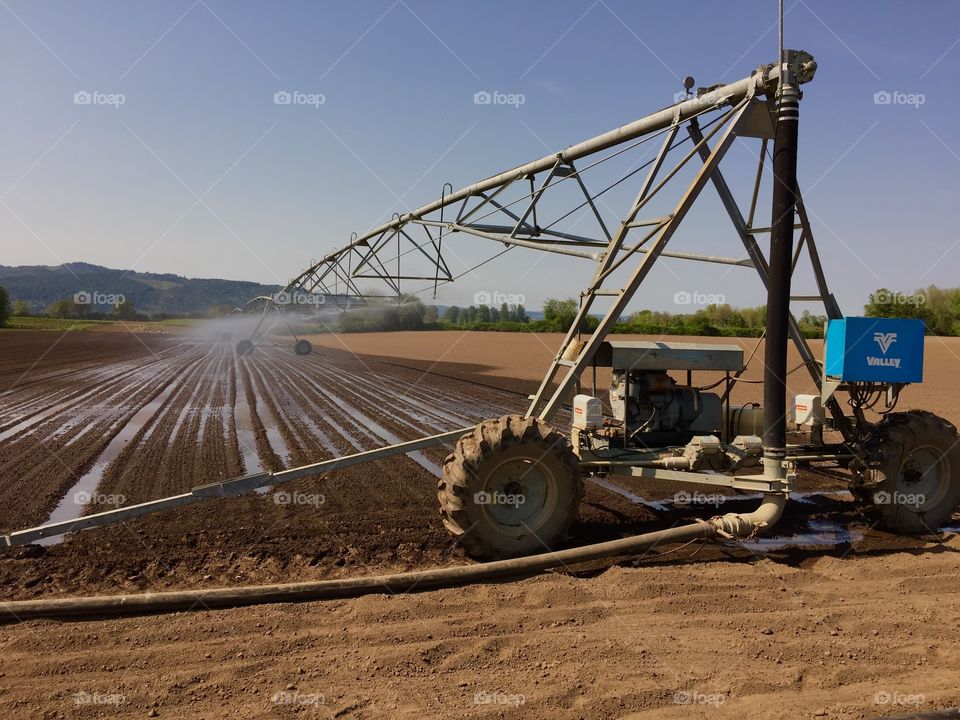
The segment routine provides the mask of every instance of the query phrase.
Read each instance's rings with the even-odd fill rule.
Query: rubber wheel
[[[443,476],[438,487],[441,516],[444,524],[468,555],[477,559],[492,560],[549,551],[561,547],[572,524],[578,519],[580,502],[584,493],[583,482],[576,455],[572,452],[568,440],[559,432],[535,419],[514,415],[483,422],[470,434],[462,437],[451,454],[443,462]]]
[[[863,474],[863,484],[853,489],[854,496],[862,505],[865,512],[880,522],[886,529],[903,534],[933,533],[950,518],[960,503],[960,438],[955,427],[946,420],[926,411],[910,411],[889,414],[876,426],[863,444],[870,460]]]
[[[236,346],[236,353],[241,356],[246,355],[254,349],[254,343],[248,339],[245,339],[238,342]]]
[[[294,348],[295,354],[302,356],[309,355],[312,351],[312,345],[307,339],[302,339],[297,341]]]

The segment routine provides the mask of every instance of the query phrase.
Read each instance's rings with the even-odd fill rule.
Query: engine
[[[713,393],[704,393],[694,388],[680,385],[664,371],[629,371],[613,370],[608,402],[615,420],[623,423],[628,444],[650,446],[678,442],[685,443],[695,434],[718,432],[722,425],[722,410],[720,397]]]
[[[611,380],[608,397],[609,416],[594,384],[594,395],[578,393],[572,401],[571,437],[575,454],[601,464],[605,459],[627,464],[632,457],[641,467],[667,470],[708,470],[723,471],[756,466],[762,454],[762,441],[748,425],[742,408],[735,408],[736,418],[727,423],[728,411],[720,394],[707,391],[715,387],[728,389],[730,374],[743,369],[743,351],[736,345],[715,345],[635,340],[607,340],[602,343],[595,356],[595,367],[609,368]],[[713,373],[703,390],[694,384],[694,372]],[[681,373],[686,373],[686,385],[676,382]],[[751,407],[750,420],[760,411]],[[716,373],[723,373],[718,382]]]

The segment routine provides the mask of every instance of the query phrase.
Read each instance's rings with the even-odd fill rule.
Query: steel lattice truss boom
[[[325,293],[334,291],[333,284],[342,284],[346,292],[360,294],[354,280],[359,278],[384,280],[393,291],[399,293],[404,280],[427,280],[437,284],[454,280],[441,250],[444,237],[452,233],[463,233],[513,246],[520,246],[596,260],[605,254],[613,235],[597,210],[597,200],[613,186],[590,193],[583,178],[589,170],[666,134],[675,134],[677,128],[710,113],[756,97],[765,97],[774,91],[780,75],[778,64],[762,67],[741,81],[702,90],[694,97],[556,153],[519,166],[456,191],[444,192],[440,199],[408,213],[394,216],[390,221],[363,234],[353,236],[348,244],[324,256],[288,284],[288,290]],[[580,194],[579,201],[565,216],[586,208],[596,219],[596,231],[593,235],[573,234],[557,228],[558,222],[544,222],[537,212],[551,192],[561,187],[574,187]],[[428,260],[433,273],[405,273],[403,259],[411,255]],[[630,229],[643,228],[649,237],[662,229],[669,217],[630,222]],[[663,159],[659,156],[612,184],[617,185]],[[749,266],[749,261],[727,258],[711,258],[716,262]],[[654,188],[646,187],[651,198],[673,177],[672,172]],[[664,252],[665,257],[704,259],[690,254]]]
[[[352,238],[348,244],[330,253],[289,283],[288,291],[328,291],[331,278],[360,295],[354,283],[357,278],[382,280],[398,296],[407,281],[426,281],[434,287],[456,279],[444,258],[444,245],[453,235],[469,236],[501,244],[506,250],[523,247],[590,260],[595,264],[594,276],[581,294],[579,314],[527,411],[548,421],[561,405],[659,256],[754,268],[766,286],[768,279],[767,261],[755,237],[771,229],[753,225],[770,140],[776,131],[773,100],[781,74],[780,62],[760,67],[741,81],[699,89],[696,95],[601,135],[457,190],[444,191],[439,199]],[[747,254],[741,258],[672,251],[666,247],[696,199],[707,184],[713,184]],[[749,210],[741,211],[719,166],[735,138],[754,138],[761,143]],[[826,283],[802,199],[797,203],[801,231],[793,267],[806,249],[819,294],[796,299],[822,301],[830,318],[841,315]],[[658,147],[654,157],[630,166],[611,182],[590,189],[587,178],[592,170],[653,146]],[[634,200],[614,225],[607,222],[598,206],[609,191],[634,179],[638,184]],[[788,62],[800,83],[810,82],[817,67],[811,56],[801,51],[787,51]],[[579,337],[580,321],[590,314],[598,297],[610,303],[596,331],[584,340]],[[821,370],[792,317],[789,331],[817,384],[821,382]],[[685,188],[665,212],[646,217],[654,199],[662,200],[673,185]],[[574,232],[564,225],[577,213],[588,218],[587,229]],[[616,272],[628,272],[627,280],[612,289],[610,279]],[[683,186],[681,170],[694,167],[693,180]],[[413,258],[421,263],[416,270],[409,270]],[[834,406],[835,417],[843,414]]]

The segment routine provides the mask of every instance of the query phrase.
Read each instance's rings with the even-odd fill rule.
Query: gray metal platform
[[[699,370],[740,371],[743,367],[743,351],[739,346],[731,344],[712,344],[639,341],[608,340],[601,343],[595,358],[595,364],[599,367],[614,367],[619,369],[642,370]]]

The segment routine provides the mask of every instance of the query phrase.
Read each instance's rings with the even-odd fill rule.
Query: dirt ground
[[[0,625],[0,718],[168,717],[174,718],[349,717],[881,717],[959,705],[957,521],[938,535],[908,539],[881,532],[859,514],[834,482],[805,476],[774,538],[669,548],[611,565],[572,568],[519,582],[415,594],[84,622],[36,621]],[[521,411],[560,337],[441,332],[324,336],[310,357],[295,357],[288,347],[262,347],[239,359],[222,328],[204,335],[0,332],[0,528],[3,532],[180,492],[203,483],[264,469],[279,469],[472,424],[480,418]],[[0,597],[5,600],[305,580],[467,563],[439,523],[434,490],[443,447],[233,499],[205,504],[68,536],[60,543],[0,551]],[[755,506],[755,498],[722,498],[704,508],[674,504],[671,489],[614,477],[610,486],[591,483],[570,544],[585,544]],[[902,407],[923,407],[960,422],[953,385],[960,347],[953,339],[928,341],[925,385],[910,387]],[[759,386],[743,385],[740,400],[749,402]],[[805,378],[795,372],[791,390],[805,390]]]
[[[382,334],[362,333],[312,336],[310,340],[319,346],[348,351],[440,374],[488,383],[496,387],[507,387],[527,393],[535,390],[564,337],[560,334],[543,333],[431,332],[409,332],[390,333],[389,343],[385,343]],[[924,383],[906,387],[901,400],[903,407],[921,407],[937,413],[960,427],[960,402],[943,388],[954,388],[960,361],[960,338],[927,337],[925,346]],[[745,360],[754,355],[742,378],[754,384],[739,384],[733,396],[735,402],[746,403],[762,401],[762,388],[757,382],[762,379],[764,343],[753,338],[617,335],[618,340],[674,341],[687,343],[736,344],[743,348]],[[816,393],[815,385],[806,370],[797,368],[802,360],[792,343],[789,348],[789,367],[794,371],[787,380],[790,393]],[[823,358],[823,340],[809,340],[816,358]],[[711,382],[719,377],[704,373],[705,382]]]

